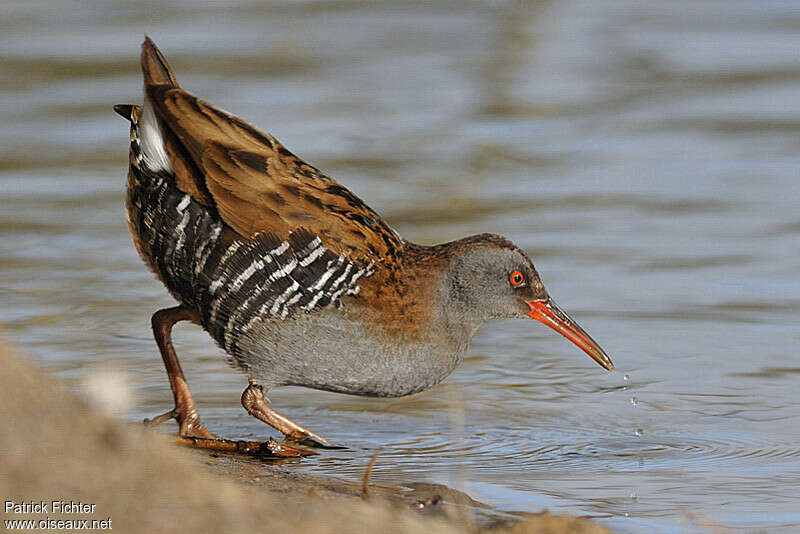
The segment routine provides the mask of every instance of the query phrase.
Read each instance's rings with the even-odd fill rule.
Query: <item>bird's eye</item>
[[[513,271],[509,276],[509,281],[513,287],[519,287],[524,283],[525,279],[524,274],[520,271]]]

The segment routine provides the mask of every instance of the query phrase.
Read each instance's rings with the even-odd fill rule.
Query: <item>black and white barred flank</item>
[[[200,312],[206,329],[228,353],[237,355],[237,338],[249,331],[258,321],[287,319],[298,313],[309,312],[335,303],[340,306],[342,295],[357,295],[359,278],[373,275],[373,263],[358,265],[346,257],[328,250],[317,236],[302,228],[295,231],[284,241],[272,234],[260,234],[248,241],[228,230],[214,209],[205,207],[177,188],[165,158],[152,154],[153,147],[140,140],[135,122],[131,137],[132,162],[129,198],[131,223],[140,240],[149,248],[152,264],[173,296],[183,304]]]
[[[209,325],[216,325],[210,331],[229,352],[235,350],[235,341],[241,335],[246,333],[260,320],[267,318],[284,319],[299,312],[309,312],[335,303],[340,304],[341,295],[356,295],[359,291],[358,280],[373,273],[371,264],[358,267],[343,256],[337,255],[324,247],[319,238],[301,228],[292,233],[287,241],[282,241],[273,235],[261,235],[249,242],[235,241],[225,249],[211,276],[207,278],[209,299],[202,307]]]

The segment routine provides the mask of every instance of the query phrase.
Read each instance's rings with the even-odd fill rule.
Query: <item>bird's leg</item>
[[[339,448],[328,440],[300,426],[283,415],[271,408],[261,386],[251,383],[242,394],[242,404],[248,413],[284,434],[289,439],[301,443],[314,445],[329,448]]]
[[[236,441],[218,438],[201,424],[196,406],[181,368],[171,340],[171,329],[178,321],[189,320],[199,324],[199,318],[197,313],[181,306],[163,309],[155,313],[151,319],[155,338],[163,358],[174,397],[175,406],[172,410],[149,420],[147,424],[157,424],[174,417],[179,423],[179,441],[190,446],[218,451],[282,457],[295,457],[316,454],[312,451],[277,442],[271,439],[266,442]]]
[[[179,435],[183,438],[205,438],[214,439],[216,436],[205,428],[200,422],[198,411],[183,373],[171,340],[171,329],[178,321],[189,320],[199,324],[199,317],[197,313],[182,306],[159,310],[153,315],[151,321],[155,339],[159,347],[166,369],[174,398],[175,406],[171,411],[156,417],[149,421],[150,424],[157,424],[171,418],[175,418],[180,426]]]

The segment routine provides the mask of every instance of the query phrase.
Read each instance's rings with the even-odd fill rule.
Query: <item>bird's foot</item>
[[[249,414],[266,423],[284,434],[288,441],[307,446],[330,449],[342,449],[347,448],[338,446],[326,439],[308,430],[271,408],[261,386],[251,383],[242,394],[242,404]]]
[[[216,435],[209,431],[205,427],[200,421],[199,415],[196,409],[182,409],[178,407],[151,419],[145,419],[143,423],[147,426],[154,426],[170,419],[175,419],[179,425],[179,436],[182,438],[193,438],[216,439]]]
[[[319,454],[306,448],[295,446],[289,443],[281,443],[271,439],[265,442],[238,440],[232,440],[219,438],[202,425],[196,412],[188,414],[172,410],[153,418],[144,420],[145,426],[154,426],[170,419],[175,419],[179,422],[180,428],[176,438],[179,443],[195,448],[200,448],[213,451],[236,453],[259,457],[275,457],[279,458],[300,457]]]
[[[188,437],[178,436],[178,442],[191,447],[204,449],[213,451],[235,453],[258,457],[288,458],[315,455],[320,453],[301,447],[296,447],[290,444],[276,441],[271,438],[264,442],[237,440],[232,440],[217,438]]]

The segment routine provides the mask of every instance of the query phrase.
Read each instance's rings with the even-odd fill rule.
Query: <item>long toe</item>
[[[175,417],[174,412],[172,410],[165,413],[152,418],[153,419],[144,418],[143,422],[145,426],[155,426]]]
[[[314,433],[310,433],[303,435],[285,435],[287,442],[297,443],[304,446],[335,450],[342,450],[347,449],[347,447],[335,444],[332,442]]]
[[[235,453],[262,458],[283,458],[300,457],[319,454],[311,450],[285,443],[281,443],[271,439],[265,442],[223,439],[219,438],[183,437],[178,436],[178,441],[182,444],[197,448],[220,452]]]

